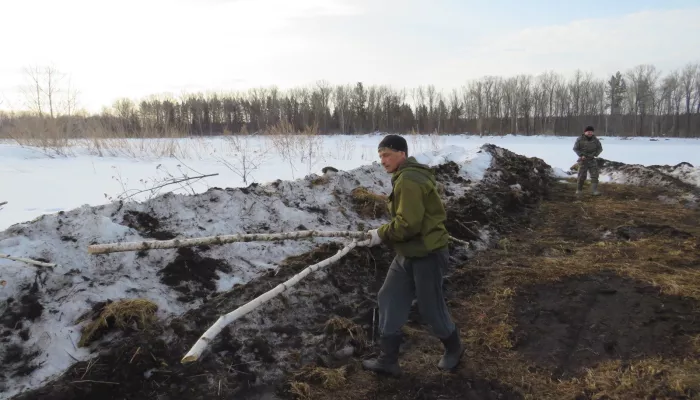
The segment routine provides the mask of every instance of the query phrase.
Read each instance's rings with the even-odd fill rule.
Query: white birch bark
[[[0,253],[0,258],[8,259],[10,260],[22,262],[39,266],[46,267],[55,267],[56,265],[57,264],[51,263],[46,263],[26,258],[17,257],[13,257],[9,255],[2,253]]]
[[[224,235],[185,239],[177,239],[158,241],[159,240],[132,242],[113,243],[90,245],[87,250],[91,254],[103,254],[117,252],[135,251],[157,249],[175,248],[191,246],[208,245],[218,245],[235,242],[268,241],[291,239],[299,239],[313,237],[347,237],[363,239],[367,237],[367,233],[363,231],[324,231],[309,230],[305,231],[299,231],[282,233],[266,234],[246,234]]]
[[[456,238],[452,236],[450,236],[450,239],[460,244],[464,245],[469,246],[469,242],[459,239]]]
[[[181,363],[185,364],[196,361],[207,346],[220,332],[227,325],[248,313],[254,310],[266,302],[283,292],[289,289],[309,274],[332,263],[337,261],[344,256],[351,250],[357,246],[365,246],[369,244],[369,240],[358,242],[354,239],[351,243],[339,251],[335,255],[308,267],[271,290],[261,295],[233,311],[220,317],[198,340],[186,355],[182,358]]]

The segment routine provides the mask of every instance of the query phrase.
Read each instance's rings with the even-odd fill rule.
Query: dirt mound
[[[343,245],[332,242],[319,244],[312,250],[299,256],[288,257],[283,263],[243,285],[236,285],[229,291],[209,297],[206,302],[160,325],[161,334],[139,333],[115,341],[110,348],[102,349],[97,359],[75,363],[62,377],[38,389],[18,395],[15,399],[86,399],[101,395],[108,399],[131,399],[176,398],[209,399],[231,396],[242,399],[277,398],[291,399],[290,386],[298,372],[309,365],[329,369],[346,368],[348,385],[362,376],[357,366],[361,358],[370,356],[376,349],[376,294],[382,283],[393,254],[385,247],[355,249],[335,264],[310,275],[289,291],[275,298],[224,329],[197,363],[182,365],[180,359],[206,329],[223,313],[233,310],[276,286],[309,265],[334,255]],[[479,218],[480,224],[472,229],[482,232],[472,247],[491,245],[497,232],[510,229],[508,224],[524,217],[523,212],[541,197],[551,180],[548,166],[537,159],[527,159],[493,146],[485,146],[483,151],[493,156],[492,166],[481,181],[465,188],[450,186],[456,191],[463,190],[468,201],[449,200],[452,219],[472,218],[480,212],[492,219]],[[469,389],[471,398],[521,398],[497,382],[473,377],[473,379],[454,379],[442,393],[458,397]],[[435,399],[442,387],[413,378],[412,383],[396,386],[404,393]],[[451,278],[449,285],[464,293],[476,288],[481,278],[476,274],[467,279],[463,276]],[[183,255],[183,261],[170,269],[176,277],[183,271],[195,272],[184,259],[198,259],[195,252]],[[463,260],[475,251],[454,245],[450,253],[455,261]],[[213,276],[211,267],[202,277],[191,280],[204,288]],[[309,206],[308,199],[298,197],[290,205],[303,209]],[[460,204],[478,204],[469,215],[460,210]],[[352,205],[351,188],[341,204]],[[455,180],[454,174],[444,173],[440,179]],[[270,188],[255,187],[249,195]],[[244,208],[259,207],[259,203],[250,202]],[[287,183],[281,182],[275,189],[283,188]],[[327,219],[335,218],[333,213],[328,213]]]
[[[688,193],[692,198],[690,202],[695,206],[700,195],[700,172],[689,163],[681,163],[675,166],[665,166],[655,165],[647,166],[636,164],[626,164],[609,160],[602,158],[598,158],[597,163],[599,167],[601,175],[607,175],[611,177],[612,182],[630,184],[641,186],[672,189],[677,192]]]
[[[692,298],[662,294],[659,288],[648,283],[620,277],[609,272],[593,275],[573,276],[560,281],[520,288],[518,296],[514,299],[516,324],[514,349],[530,359],[539,366],[552,369],[555,376],[562,378],[581,377],[586,368],[594,367],[607,360],[633,361],[652,357],[681,358],[687,354],[687,348],[692,345],[689,338],[700,333],[700,319],[687,317],[700,309],[700,302]]]
[[[227,272],[231,272],[232,268],[224,261],[202,256],[197,253],[191,248],[179,248],[177,251],[177,256],[174,260],[157,273],[161,276],[161,282],[172,287],[183,295],[177,299],[181,301],[190,301],[196,298],[205,298],[210,294],[216,291],[216,282],[219,278],[216,271]]]
[[[490,231],[495,232],[504,232],[515,223],[515,219],[522,219],[527,213],[548,191],[551,167],[541,159],[524,157],[507,150],[490,145],[486,145],[484,150],[497,155],[498,159],[497,166],[491,168],[477,187],[458,198],[451,198],[446,201],[447,219],[446,226],[451,235],[463,240],[471,241],[484,239],[483,235]],[[443,168],[439,176],[442,182],[459,181],[458,171],[453,168]]]
[[[145,212],[130,210],[124,213],[123,218],[123,224],[138,231],[143,237],[152,238],[158,240],[168,240],[173,239],[177,236],[170,232],[160,229],[160,221],[153,216]]]

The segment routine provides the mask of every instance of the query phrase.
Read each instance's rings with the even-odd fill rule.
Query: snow
[[[19,257],[42,258],[58,265],[52,270],[36,275],[40,268],[0,258],[0,307],[5,307],[10,296],[17,301],[28,285],[40,282],[39,300],[45,311],[33,323],[25,322],[32,335],[23,343],[13,334],[11,343],[21,345],[27,351],[38,351],[40,367],[30,375],[7,381],[1,400],[24,389],[37,386],[69,367],[74,361],[90,358],[89,350],[77,347],[81,325],[75,325],[76,319],[98,301],[144,296],[158,303],[160,318],[178,314],[201,304],[201,300],[179,301],[179,293],[161,282],[158,272],[176,257],[176,249],[152,251],[140,256],[133,252],[89,256],[86,248],[93,243],[148,240],[143,234],[121,222],[132,211],[149,213],[162,222],[161,228],[183,238],[241,233],[280,232],[303,229],[358,230],[374,227],[383,221],[359,218],[335,193],[348,194],[359,185],[376,193],[389,194],[390,177],[377,162],[376,146],[382,135],[318,137],[315,142],[300,139],[290,160],[282,157],[269,138],[247,137],[248,158],[260,157],[261,164],[250,179],[262,185],[249,188],[248,194],[238,190],[210,189],[248,186],[223,163],[236,164],[240,156],[227,138],[119,141],[119,147],[97,154],[94,147],[83,142],[70,149],[69,157],[50,157],[36,149],[24,148],[10,142],[0,143],[0,181],[4,182],[0,200],[9,202],[0,208],[0,237],[0,252]],[[559,178],[570,177],[566,172],[577,159],[572,149],[575,137],[486,137],[454,135],[450,136],[407,136],[410,152],[418,161],[434,166],[451,160],[460,166],[460,174],[474,183],[482,179],[491,162],[491,155],[478,149],[489,142],[520,154],[541,158],[554,167],[554,175]],[[218,272],[217,290],[222,291],[253,279],[291,255],[300,254],[329,239],[283,241],[273,246],[259,242],[213,246],[205,256],[226,261],[233,270],[229,273]],[[603,158],[628,163],[675,165],[684,161],[697,165],[700,141],[675,139],[652,142],[647,139],[626,140],[605,137]],[[127,189],[151,188],[154,179],[167,177],[168,172],[176,177],[216,173],[220,174],[184,187],[170,186],[162,190],[177,193],[203,193],[198,196],[167,195],[150,199],[148,191],[134,198],[143,202],[126,202],[123,207],[109,201]],[[700,186],[700,169],[683,165],[669,173]],[[322,184],[311,182],[325,165],[340,170]],[[158,156],[165,145],[173,157]],[[453,192],[469,190],[454,184]],[[488,232],[481,231],[482,240],[488,241]],[[601,179],[621,180],[612,174]]]
[[[166,178],[168,173],[177,177],[216,173],[220,175],[189,183],[189,187],[170,186],[163,188],[161,192],[185,193],[185,189],[200,193],[211,187],[246,187],[241,177],[225,166],[224,162],[237,165],[240,154],[226,137],[203,139],[173,139],[123,140],[107,143],[98,151],[91,142],[79,143],[69,151],[70,156],[50,158],[40,150],[20,147],[12,141],[0,142],[0,179],[5,189],[0,192],[0,202],[7,201],[0,214],[0,229],[5,229],[13,224],[31,220],[44,214],[70,210],[85,204],[95,205],[106,204],[128,189],[146,189],[154,186],[153,180]],[[330,165],[342,171],[377,161],[376,146],[382,135],[320,136],[315,142],[299,140],[291,163],[281,157],[269,137],[249,137],[243,143],[253,150],[247,155],[263,162],[254,172],[247,183],[297,179],[312,173],[321,174],[322,167]],[[546,136],[480,136],[457,135],[435,136],[406,135],[410,152],[424,155],[422,161],[437,162],[441,159],[459,162],[473,156],[482,144],[491,143],[519,154],[541,158],[554,167],[556,176],[564,177],[577,158],[572,149],[575,138]],[[627,139],[601,136],[604,148],[602,157],[625,163],[674,165],[684,161],[695,165],[685,176],[687,181],[700,185],[700,139],[663,139],[651,142],[648,138]],[[488,160],[477,158],[464,173],[467,178],[478,180]],[[310,149],[316,154],[310,162],[300,154]],[[140,201],[149,197],[150,192],[134,197]],[[439,149],[440,154],[430,154]]]
[[[41,215],[31,222],[18,223],[0,233],[0,252],[13,256],[48,260],[58,266],[40,274],[38,296],[44,311],[34,322],[22,321],[31,334],[26,342],[13,333],[7,346],[20,345],[26,353],[38,352],[39,356],[33,361],[41,366],[28,376],[5,382],[7,391],[0,398],[24,389],[38,386],[65,370],[75,361],[90,358],[89,350],[77,348],[82,324],[77,325],[76,320],[96,303],[110,299],[144,297],[156,301],[161,319],[201,305],[201,299],[180,300],[181,294],[162,282],[158,273],[177,257],[176,249],[150,251],[140,255],[133,251],[92,256],[86,252],[89,244],[149,240],[145,235],[123,222],[134,212],[145,212],[161,222],[160,230],[170,232],[181,238],[260,232],[281,232],[306,229],[335,230],[365,230],[378,225],[384,221],[362,218],[354,213],[348,199],[352,190],[361,185],[374,193],[388,194],[391,188],[390,177],[378,163],[366,161],[365,165],[350,171],[342,171],[342,163],[331,163],[341,170],[322,184],[314,181],[316,175],[293,181],[280,181],[242,190],[211,189],[197,196],[165,195],[142,202],[112,203],[96,207],[85,205],[66,211]],[[204,256],[226,261],[232,272],[220,272],[216,287],[217,291],[230,290],[233,285],[244,283],[277,266],[284,259],[310,250],[321,242],[338,239],[317,238],[309,240],[289,240],[270,245],[264,242],[236,243],[212,247]],[[0,259],[0,280],[7,282],[0,289],[0,316],[10,307],[9,298],[16,304],[36,280],[37,267],[6,259]],[[462,165],[462,173],[477,182],[489,165],[491,157],[488,153],[451,148],[417,155],[418,159],[430,159],[433,165],[447,158]],[[39,175],[50,169],[55,179],[62,174],[56,170],[80,172],[81,158],[88,158],[90,163],[141,163],[137,160],[98,159],[87,156],[64,159],[33,159],[44,164],[31,174]],[[97,180],[72,187],[87,196],[100,184]],[[29,167],[22,158],[11,161],[12,168],[26,171]],[[31,189],[11,191],[25,195],[33,189],[46,188],[16,183],[13,187]],[[55,188],[57,197],[66,192],[60,186],[74,184],[74,180],[63,179]],[[50,197],[35,191],[37,202],[54,198],[52,188]],[[457,184],[446,184],[451,191],[464,190]],[[17,195],[8,198],[10,203],[23,204]],[[86,201],[73,193],[77,201]],[[158,160],[164,164],[171,160]]]

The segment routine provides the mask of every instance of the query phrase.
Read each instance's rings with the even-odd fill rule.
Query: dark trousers
[[[454,331],[455,327],[446,305],[443,293],[443,275],[448,268],[449,258],[449,250],[445,248],[431,253],[424,257],[416,258],[407,258],[397,255],[391,264],[383,285],[378,294],[379,312],[379,331],[382,336],[390,336],[400,334],[401,327],[407,322],[413,298],[417,299],[418,307],[422,319],[430,328],[432,334],[441,339],[447,338]]]

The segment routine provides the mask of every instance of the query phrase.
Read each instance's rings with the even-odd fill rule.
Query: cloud
[[[697,60],[700,41],[700,9],[646,11],[622,16],[582,20],[518,30],[497,26],[470,8],[443,2],[427,9],[419,0],[294,0],[128,0],[98,4],[87,0],[66,0],[62,3],[46,0],[26,0],[3,7],[4,24],[0,25],[0,37],[13,38],[3,43],[3,69],[15,71],[30,63],[52,63],[72,76],[81,93],[80,101],[94,111],[120,97],[140,98],[154,93],[219,90],[244,90],[251,87],[277,85],[283,88],[325,79],[334,84],[361,82],[409,87],[430,83],[445,89],[458,88],[468,80],[487,75],[539,74],[550,69],[567,75],[579,68],[601,77],[645,63],[652,63],[664,71]],[[21,73],[0,73],[0,88],[16,87],[22,80]]]
[[[490,38],[483,38],[473,46],[461,49],[460,54],[448,64],[448,68],[460,68],[474,75],[512,75],[520,73],[530,73],[535,74],[549,70],[565,73],[570,73],[579,68],[603,77],[619,70],[623,71],[643,63],[653,64],[663,70],[675,69],[688,62],[697,61],[699,56],[700,40],[700,7],[690,9],[645,11],[614,18],[584,19],[561,25],[554,25],[509,32]]]

